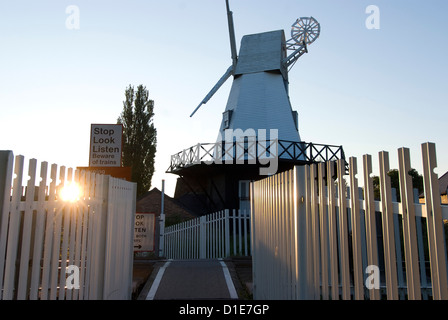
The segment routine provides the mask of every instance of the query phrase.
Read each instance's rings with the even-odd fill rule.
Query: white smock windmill
[[[297,112],[292,110],[289,95],[289,89],[288,72],[295,63],[307,50],[307,46],[312,43],[319,37],[320,25],[313,17],[303,17],[296,20],[291,29],[291,39],[285,41],[284,30],[273,31],[243,36],[239,53],[237,57],[232,13],[229,8],[228,0],[226,0],[232,60],[232,64],[221,78],[191,114],[190,117],[194,115],[202,105],[207,103],[229,77],[233,75],[233,81],[219,131],[218,140],[225,138],[225,130],[230,129],[234,131],[238,129],[244,132],[249,129],[259,133],[259,129],[265,129],[269,133],[271,129],[278,129],[278,140],[301,142],[298,130],[298,117]]]

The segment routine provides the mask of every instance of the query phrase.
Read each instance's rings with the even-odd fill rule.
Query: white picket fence
[[[133,230],[135,211],[136,185],[132,183],[102,175],[60,167],[55,164],[51,166],[48,180],[48,163],[42,161],[38,175],[36,158],[29,160],[27,186],[22,186],[24,171],[24,157],[19,155],[14,159],[12,151],[0,151],[0,299],[43,299],[130,299],[132,290],[133,242]],[[79,200],[74,202],[63,201],[60,196],[61,187],[73,180],[80,186],[81,192]]]
[[[249,212],[241,212],[238,210],[225,210],[203,216],[174,225],[165,228],[164,237],[164,256],[169,259],[202,259],[221,258],[228,257],[232,255],[250,255],[250,216]]]
[[[359,192],[357,158],[349,158],[349,184],[344,180],[345,164],[342,160],[299,167],[251,184],[251,223],[254,293],[255,299],[419,299],[448,299],[446,248],[443,219],[448,219],[448,206],[441,206],[438,182],[434,169],[437,165],[434,143],[424,143],[422,147],[425,204],[416,203],[411,178],[408,173],[411,168],[409,150],[401,147],[398,151],[401,202],[393,202],[390,178],[386,173],[390,170],[388,152],[379,152],[379,163],[381,201],[375,201],[373,196],[372,163],[370,154],[363,157],[363,179],[364,189]]]

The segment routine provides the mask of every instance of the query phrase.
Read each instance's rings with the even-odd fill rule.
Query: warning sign
[[[121,165],[122,142],[123,130],[123,126],[120,124],[91,124],[91,137],[90,146],[89,167],[120,167]]]
[[[135,219],[134,234],[134,252],[150,252],[154,251],[155,244],[154,240],[155,236],[155,213],[136,213]]]

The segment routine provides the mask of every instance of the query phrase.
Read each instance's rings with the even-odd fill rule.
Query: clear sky
[[[166,179],[167,194],[173,194],[176,176],[165,173],[170,161],[170,155],[198,143],[215,141],[231,85],[231,79],[190,119],[190,114],[231,64],[226,15],[224,0],[138,0],[116,1],[84,0],[25,0],[9,1],[1,0],[0,5],[0,149],[12,150],[27,157],[71,167],[88,166],[90,123],[115,123],[122,110],[125,88],[129,85],[145,85],[155,103],[155,125],[158,131],[158,143],[155,174],[151,185],[160,188],[162,179]],[[309,48],[309,52],[301,57],[290,72],[290,97],[293,108],[299,112],[299,131],[303,141],[327,144],[343,145],[347,157],[356,156],[360,166],[363,154],[372,154],[375,174],[378,170],[377,153],[383,150],[390,151],[391,168],[397,168],[397,149],[403,146],[411,148],[411,165],[421,173],[421,142],[436,142],[439,176],[448,170],[447,118],[448,102],[448,35],[448,0],[274,0],[229,0],[234,17],[237,48],[243,35],[281,29],[289,36],[291,24],[300,16],[313,16],[321,23],[321,35]],[[365,24],[370,15],[365,9],[374,4],[380,11],[379,29],[368,29]],[[65,11],[70,4],[79,8],[79,29],[67,28],[66,21],[71,15]]]

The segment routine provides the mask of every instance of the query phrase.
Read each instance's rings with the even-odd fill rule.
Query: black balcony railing
[[[175,173],[182,169],[199,164],[235,164],[254,163],[276,157],[282,160],[289,160],[301,164],[309,164],[318,162],[333,161],[346,158],[342,146],[318,144],[309,142],[297,142],[281,140],[260,141],[246,138],[246,140],[229,142],[225,141],[214,143],[206,143],[198,144],[183,150],[171,156],[170,166],[167,170],[168,173]]]

